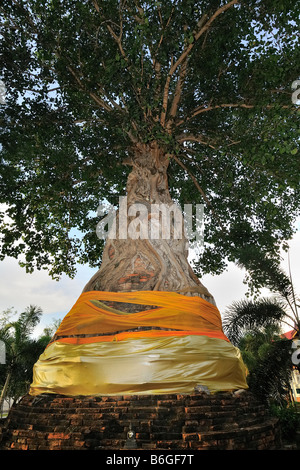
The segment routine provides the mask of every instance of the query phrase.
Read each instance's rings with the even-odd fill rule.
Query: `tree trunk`
[[[102,264],[99,270],[86,285],[83,292],[94,290],[124,292],[146,290],[156,290],[177,292],[186,295],[198,295],[214,304],[214,299],[208,291],[197,278],[188,262],[188,241],[183,230],[181,235],[177,236],[178,224],[173,213],[169,212],[170,218],[163,218],[162,214],[152,210],[160,205],[170,209],[175,206],[169,194],[167,172],[169,158],[155,142],[151,144],[140,144],[135,146],[132,158],[125,163],[133,166],[127,182],[127,199],[126,210],[129,216],[124,220],[124,211],[119,210],[116,217],[117,236],[107,239],[103,254]],[[151,227],[160,230],[158,237],[152,238]],[[135,238],[139,233],[146,234],[146,238]],[[124,227],[127,235],[130,231],[131,236],[124,237]],[[167,226],[170,219],[171,223]]]

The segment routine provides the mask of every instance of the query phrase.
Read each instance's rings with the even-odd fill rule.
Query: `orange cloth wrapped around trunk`
[[[93,291],[82,294],[71,310],[66,316],[57,331],[57,336],[74,336],[67,339],[68,343],[77,344],[88,343],[98,341],[106,341],[121,340],[129,337],[160,336],[174,336],[190,334],[205,335],[222,339],[228,340],[222,330],[221,318],[218,309],[213,305],[199,297],[184,296],[173,292],[145,291],[122,293]],[[111,309],[104,304],[100,307],[91,302],[96,301],[100,306],[101,300],[153,306],[158,308],[146,310],[136,313],[117,312],[115,309]],[[142,331],[126,331],[138,327]],[[164,328],[174,330],[155,330],[155,328]],[[88,335],[85,337],[76,337],[76,335]],[[141,329],[152,328],[146,332]],[[59,340],[66,342],[66,338]]]
[[[246,370],[238,349],[233,346],[223,332],[221,318],[217,307],[199,297],[187,296],[171,292],[156,291],[114,292],[91,291],[82,294],[60,325],[53,340],[34,366],[34,376],[30,391],[33,396],[42,393],[57,393],[69,395],[94,395],[140,393],[161,393],[192,392],[196,385],[205,385],[211,390],[229,390],[246,387]],[[146,306],[145,310],[135,313],[127,313],[108,306],[105,302],[122,302]],[[155,307],[147,310],[147,306]]]

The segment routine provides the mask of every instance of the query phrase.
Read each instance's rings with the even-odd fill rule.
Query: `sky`
[[[41,320],[35,331],[35,336],[39,336],[45,327],[52,325],[54,320],[63,319],[79,297],[85,285],[97,270],[81,265],[74,280],[64,276],[58,281],[53,280],[45,271],[37,271],[31,274],[27,274],[24,268],[19,267],[18,262],[12,258],[8,258],[0,263],[0,313],[4,310],[11,308],[19,314],[30,305],[39,306],[43,312]],[[201,281],[213,295],[222,316],[227,307],[234,301],[243,300],[247,291],[247,287],[243,282],[245,272],[233,264],[230,264],[225,272],[219,276],[205,275]],[[296,292],[300,293],[300,218],[297,223],[297,231],[290,243],[290,262],[293,281]],[[288,272],[289,267],[287,254],[283,254],[282,267]],[[265,288],[261,295],[271,295]]]

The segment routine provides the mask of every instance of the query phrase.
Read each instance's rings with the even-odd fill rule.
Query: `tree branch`
[[[142,103],[142,93],[140,88],[136,87],[134,81],[135,75],[135,71],[131,72],[132,64],[124,49],[122,44],[123,28],[123,20],[122,11],[126,2],[121,0],[119,6],[119,24],[107,19],[103,16],[107,29],[112,37],[116,43],[122,56],[126,63],[125,67],[130,76],[131,80],[131,85],[136,97],[137,102],[144,115],[145,118],[147,118],[147,113]],[[101,8],[97,2],[97,0],[92,0],[93,3],[97,12],[101,15]],[[123,110],[116,102],[107,96],[107,97],[116,109]],[[119,35],[115,33],[115,32],[109,23],[114,24],[120,31]],[[132,119],[131,121],[134,131],[138,130],[136,124]],[[128,134],[132,141],[136,141],[132,133],[128,132]],[[142,13],[142,9],[137,5],[140,14]],[[125,105],[125,110],[127,110],[126,103]]]
[[[163,26],[161,15],[161,13],[160,16],[160,22],[162,26],[162,31],[160,39],[155,51],[154,55],[152,54],[151,53],[153,64],[153,68],[155,71],[158,62],[157,60],[157,56],[162,43],[164,38],[165,33],[171,21],[174,10],[174,5],[169,16],[169,17],[165,26]],[[159,62],[159,69],[161,68],[161,64]],[[158,6],[159,14],[160,12],[160,10]],[[151,51],[150,47],[149,45],[150,53]]]
[[[176,138],[177,142],[181,143],[190,141],[191,142],[197,142],[210,147],[210,148],[214,149],[217,147],[215,147],[202,139],[202,135],[201,137],[192,135],[183,135]]]
[[[122,43],[122,21],[120,24],[120,37],[119,35],[118,37],[109,24],[106,25],[109,32],[116,42],[120,51],[122,56],[128,65],[129,61],[129,60],[123,48]]]
[[[171,21],[173,13],[175,8],[173,6],[169,17],[164,27],[163,23],[162,18],[159,6],[158,7],[158,13],[159,19],[162,29],[161,35],[157,46],[155,51],[152,51],[151,45],[149,43],[148,46],[150,51],[152,62],[152,66],[155,73],[155,77],[157,82],[157,86],[156,90],[154,94],[156,99],[158,98],[161,92],[161,86],[160,82],[161,78],[161,63],[157,60],[158,53],[164,38],[165,33]],[[152,78],[150,75],[147,87],[149,89]],[[160,119],[157,115],[153,118],[157,121]],[[164,115],[163,120],[164,122],[165,117]]]
[[[209,28],[216,19],[224,12],[231,8],[235,4],[237,4],[239,0],[232,0],[227,4],[218,9],[212,16],[207,22],[206,20],[208,16],[204,15],[199,22],[200,28],[198,32],[194,32],[194,41],[186,48],[178,59],[174,64],[169,73],[172,75],[176,70],[178,66],[182,63],[191,51],[196,43],[199,39]],[[205,22],[204,26],[201,25]]]
[[[161,124],[164,128],[166,118],[168,99],[168,95],[170,84],[171,79],[178,67],[186,61],[188,56],[196,43],[199,39],[210,27],[215,20],[224,12],[231,8],[233,5],[238,3],[238,0],[232,0],[227,4],[219,8],[207,21],[207,15],[203,15],[203,16],[198,23],[198,31],[193,31],[194,40],[186,46],[184,50],[178,59],[174,62],[172,57],[171,65],[166,81],[164,89],[163,104],[163,109],[161,117]],[[173,114],[177,106],[180,98],[181,97],[177,95],[174,103]]]
[[[174,96],[169,115],[170,117],[167,124],[167,130],[169,130],[175,118],[180,100],[181,98],[182,90],[187,71],[187,57],[182,64],[181,67],[178,81],[176,87]]]
[[[169,89],[172,76],[170,73],[169,73],[165,84],[163,98],[163,103],[161,116],[160,123],[161,121],[161,126],[164,127],[165,125],[167,110],[168,105],[168,101]],[[171,64],[173,63],[174,59],[173,54],[172,56],[171,60]]]
[[[253,109],[257,106],[244,103],[224,103],[226,104],[222,104],[213,106],[204,107],[204,105],[202,105],[194,109],[190,115],[184,119],[182,119],[176,123],[176,126],[179,126],[187,121],[191,120],[191,119],[200,114],[211,111],[212,110],[223,108],[238,108]],[[284,105],[280,107],[283,109],[287,109],[292,107],[288,105]],[[271,105],[266,105],[265,108],[267,109],[271,109],[275,106]]]
[[[198,115],[212,110],[221,108],[238,107],[250,109],[254,108],[254,106],[252,105],[247,105],[243,103],[239,104],[222,104],[214,106],[209,106],[205,108],[201,106],[195,109],[191,114],[191,115],[184,120],[183,120],[176,124],[179,125],[183,122],[191,119]]]
[[[129,60],[124,50],[122,45],[123,25],[122,12],[121,14],[122,6],[122,2],[120,2],[119,12],[119,16],[120,24],[116,26],[120,29],[120,33],[119,36],[115,33],[110,25],[109,24],[107,19],[106,24],[106,26],[110,34],[113,38],[117,44],[122,56],[128,64]],[[97,0],[92,0],[96,10],[100,15],[100,8],[97,2]]]
[[[93,92],[89,91],[86,90],[82,83],[81,79],[71,66],[69,66],[67,67],[75,79],[80,89],[88,93],[89,95],[99,106],[107,111],[111,112],[113,108],[112,108],[104,101],[98,96]]]
[[[176,155],[173,154],[169,156],[174,159],[178,165],[182,167],[188,174],[192,180],[195,186],[203,198],[205,202],[210,208],[214,216],[218,222],[223,232],[225,233],[226,231],[223,225],[218,216],[215,212],[213,207],[206,195],[204,191],[199,184],[196,178],[193,174]]]

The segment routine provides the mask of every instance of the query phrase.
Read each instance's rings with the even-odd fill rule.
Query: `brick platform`
[[[279,432],[276,419],[271,418],[263,405],[258,402],[248,391],[237,395],[227,392],[208,395],[202,392],[191,395],[144,395],[88,397],[79,396],[71,398],[58,395],[41,395],[37,397],[25,396],[20,403],[13,407],[4,423],[0,437],[0,450],[103,450],[134,448],[145,450],[161,450],[165,449],[190,450],[267,450],[280,448]],[[128,433],[132,429],[132,439],[128,439]]]

